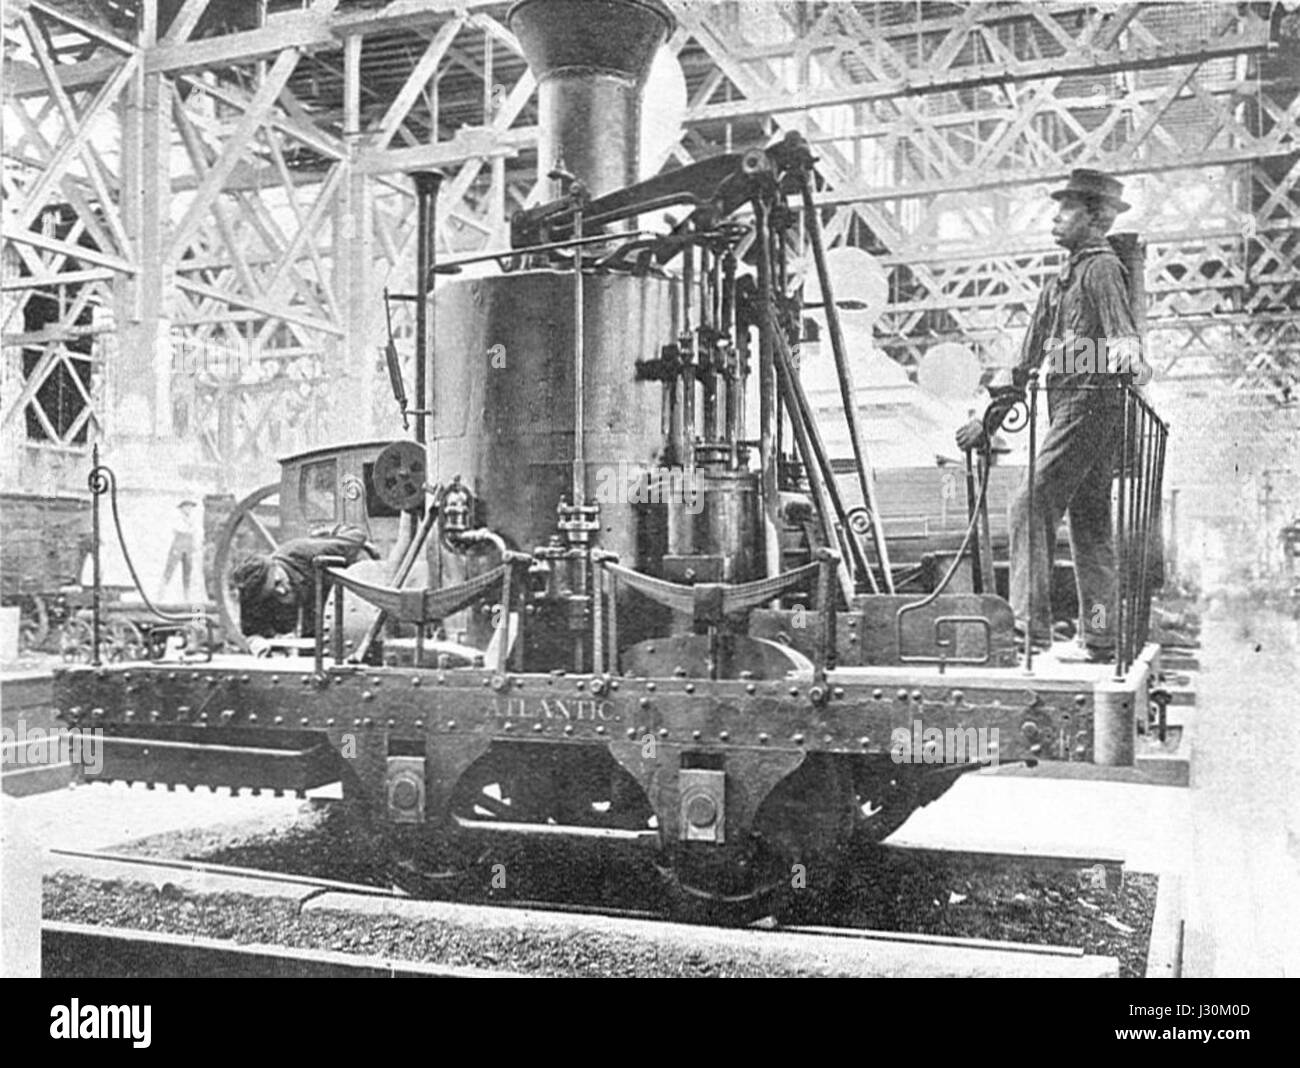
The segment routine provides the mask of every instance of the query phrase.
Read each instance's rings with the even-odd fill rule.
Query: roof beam
[[[184,5],[180,11],[173,19],[163,40],[164,44],[171,45],[179,44],[188,40],[195,27],[209,6],[210,0],[185,0]]]
[[[303,122],[273,110],[266,115],[266,124],[299,141],[328,158],[338,161],[347,158],[347,148],[336,138],[315,126]],[[252,101],[227,88],[213,85],[196,76],[182,75],[178,80],[241,112],[247,112],[252,105]],[[288,100],[289,92],[286,88],[280,95],[280,103],[287,108],[296,101]]]
[[[385,149],[425,87],[433,77],[456,36],[465,24],[464,17],[456,17],[446,22],[439,30],[393,100],[380,123],[375,148]]]
[[[501,0],[395,0],[379,10],[332,12],[317,8],[274,15],[263,28],[196,40],[172,39],[171,33],[156,45],[140,51],[120,41],[115,45],[131,52],[142,51],[146,73],[175,73],[242,64],[271,57],[291,46],[306,52],[341,48],[347,37],[437,26],[451,16],[462,16],[466,11],[496,5]],[[119,57],[93,57],[81,63],[59,64],[59,80],[65,90],[82,89],[105,81],[122,63]],[[40,71],[30,64],[11,61],[6,63],[6,92],[16,98],[44,94],[49,88]],[[184,8],[178,20],[187,14]]]
[[[469,160],[516,155],[520,148],[535,144],[537,137],[537,127],[525,127],[498,134],[481,127],[461,129],[455,138],[448,141],[388,150],[364,149],[359,152],[357,162],[357,173],[373,175],[459,165]]]
[[[178,275],[175,282],[177,287],[193,294],[229,305],[248,308],[268,317],[281,319],[288,323],[294,323],[311,330],[340,337],[344,336],[344,329],[329,321],[301,314],[289,307],[255,297],[226,290]]]
[[[280,13],[270,18],[264,27],[201,40],[178,43],[164,42],[146,54],[146,71],[167,73],[267,58],[291,46],[307,52],[322,48],[337,49],[348,36],[433,26],[451,16],[458,16],[471,8],[488,6],[492,0],[399,0],[379,10],[333,14],[317,6],[309,10]]]
[[[314,9],[288,12],[269,19],[266,27],[175,44],[162,43],[145,53],[145,73],[171,73],[266,59],[293,48],[303,53],[335,42],[327,16]]]
[[[931,197],[946,193],[986,190],[1063,181],[1069,176],[1072,165],[1034,171],[986,172],[982,175],[925,182],[914,182],[894,187],[869,186],[858,184],[848,185],[816,194],[815,201],[820,206],[835,206],[843,204],[861,204]],[[1280,137],[1276,143],[1257,145],[1247,148],[1159,159],[1100,160],[1089,162],[1116,176],[1158,173],[1253,162],[1264,158],[1294,156],[1295,147]]]
[[[88,248],[45,236],[34,231],[26,229],[9,229],[6,225],[5,236],[6,241],[29,245],[47,251],[58,253],[71,258],[101,265],[122,273],[135,274],[137,269],[135,265],[122,258],[94,249]]]
[[[257,129],[266,118],[293,71],[301,54],[298,49],[290,48],[281,53],[223,146],[221,156],[204,177],[195,196],[175,230],[165,253],[165,259],[176,260],[183,251],[222,188],[226,179],[235,168]]]
[[[26,8],[64,25],[98,42],[105,44],[127,55],[132,55],[138,51],[135,45],[119,38],[102,27],[67,13],[42,0],[26,0]]]
[[[75,285],[93,281],[106,281],[118,276],[111,268],[92,268],[82,270],[48,274],[17,277],[0,282],[0,290],[7,291],[24,290],[34,288]]]
[[[814,108],[856,104],[987,86],[1005,85],[1040,79],[1087,75],[1106,75],[1195,63],[1215,58],[1267,50],[1267,29],[1262,33],[1243,34],[1241,40],[1224,39],[1186,53],[1166,49],[1121,51],[1089,61],[1086,52],[1071,57],[1022,63],[1014,69],[1003,66],[955,68],[940,75],[913,74],[901,79],[888,79],[829,90],[785,92],[691,108],[683,122],[687,124],[798,112]]]

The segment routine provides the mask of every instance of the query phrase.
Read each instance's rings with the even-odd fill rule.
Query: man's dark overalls
[[[1050,427],[1036,455],[1034,511],[1029,514],[1027,480],[1010,505],[1011,603],[1019,626],[1029,622],[1033,640],[1051,641],[1050,583],[1057,528],[1067,514],[1079,598],[1080,634],[1090,653],[1104,658],[1115,648],[1116,565],[1111,515],[1111,482],[1122,436],[1124,401],[1121,383],[1130,377],[1108,373],[1107,342],[1138,338],[1122,263],[1105,239],[1094,239],[1072,252],[1060,276],[1043,288],[1016,370],[1022,380],[1047,360],[1046,393]],[[1033,619],[1029,619],[1030,571],[1032,575]]]

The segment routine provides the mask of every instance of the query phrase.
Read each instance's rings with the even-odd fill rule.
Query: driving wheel
[[[675,918],[689,922],[731,925],[748,923],[770,915],[786,920],[811,916],[829,901],[839,887],[842,856],[859,823],[851,762],[825,754],[812,754],[798,769],[779,783],[759,807],[752,831],[722,845],[694,842],[677,843],[668,850],[668,863],[660,869],[669,910]]]

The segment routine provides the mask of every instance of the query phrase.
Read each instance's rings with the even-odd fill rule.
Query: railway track
[[[281,888],[309,894],[330,891],[387,896],[405,896],[401,891],[363,884],[184,859],[150,857],[124,853],[53,848],[47,851],[49,856],[56,859],[55,866],[65,867],[67,862],[80,861],[89,866],[116,865],[128,870],[134,867],[142,871],[186,873],[202,881],[213,879],[228,880],[233,888],[243,881],[263,894]]]
[[[713,962],[721,974],[823,975],[1104,977],[1118,974],[1116,958],[1089,956],[1078,948],[823,926],[766,926],[719,928],[670,923],[654,912],[517,900],[491,904],[419,900],[394,889],[203,862],[61,849],[47,853],[46,869],[111,884],[144,883],[171,897],[234,894],[289,900],[308,922],[340,923],[359,931],[428,925],[488,944],[526,939],[531,946],[556,946],[563,956],[572,946],[617,947],[619,954]],[[46,919],[41,925],[42,974],[69,977],[305,976],[412,977],[503,976],[538,970],[499,959],[489,968],[405,960],[395,957],[288,945],[248,944],[206,936]]]

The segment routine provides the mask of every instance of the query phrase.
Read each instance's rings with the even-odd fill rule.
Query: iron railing
[[[1054,388],[1121,390],[1122,394],[1121,439],[1117,455],[1112,493],[1112,518],[1116,564],[1115,619],[1115,676],[1123,677],[1140,654],[1148,638],[1153,595],[1163,582],[1163,552],[1161,501],[1168,427],[1133,385],[1117,380],[1114,385]],[[998,429],[1013,433],[1029,428],[1029,460],[1027,474],[1028,512],[1033,515],[1040,386],[1036,378],[1028,382],[1028,396],[1009,388],[996,391],[982,421],[988,438]],[[1026,640],[1025,668],[1032,669],[1033,643]],[[977,505],[972,505],[971,525],[975,523],[974,511],[988,507],[982,492]],[[1033,590],[1031,551],[1029,587]],[[1049,378],[1046,391],[1054,389]]]
[[[1114,514],[1117,572],[1116,677],[1122,676],[1137,658],[1148,639],[1153,594],[1164,582],[1161,500],[1168,428],[1138,391],[1130,386],[1124,386],[1123,436],[1115,483],[1116,502]]]

